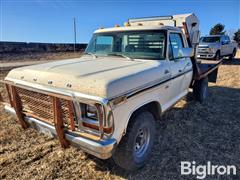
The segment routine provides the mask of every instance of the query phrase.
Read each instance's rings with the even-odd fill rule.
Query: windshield
[[[216,36],[218,37],[202,37],[201,41],[204,42],[211,43],[220,42],[220,37]]]
[[[143,31],[139,32],[135,31],[129,32],[121,32],[101,33],[95,34],[91,40],[86,50],[86,53],[93,54],[98,56],[119,55],[117,56],[127,57],[135,59],[135,58],[144,59],[157,59],[155,60],[165,59],[165,33],[162,31]]]

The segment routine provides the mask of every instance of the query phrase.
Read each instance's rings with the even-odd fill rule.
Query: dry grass
[[[226,61],[219,69],[218,83],[210,85],[210,94],[209,101],[203,105],[195,101],[191,94],[185,99],[176,104],[172,109],[165,113],[161,119],[157,123],[157,134],[152,156],[146,166],[138,171],[129,173],[112,164],[111,160],[103,161],[86,154],[82,151],[72,147],[65,150],[61,148],[57,140],[54,140],[31,129],[23,130],[17,122],[17,120],[4,112],[1,105],[0,112],[0,179],[4,178],[11,179],[19,178],[20,179],[54,179],[52,178],[65,179],[69,178],[74,179],[82,178],[85,179],[154,179],[194,179],[190,176],[186,177],[180,177],[180,161],[194,161],[205,164],[208,160],[216,164],[224,164],[240,166],[240,123],[239,119],[240,115],[240,60]],[[215,176],[210,178],[231,179],[231,177],[224,176],[220,177]],[[1,74],[2,79],[6,74]]]

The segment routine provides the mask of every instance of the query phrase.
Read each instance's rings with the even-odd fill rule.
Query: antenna
[[[74,33],[74,53],[76,50],[76,18],[73,19]]]

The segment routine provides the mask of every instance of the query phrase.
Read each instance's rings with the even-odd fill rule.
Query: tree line
[[[219,23],[215,25],[211,28],[211,29],[209,33],[211,35],[225,35],[226,33],[226,31],[224,29],[225,27],[226,26],[220,23]],[[233,41],[234,39],[238,44],[239,46],[240,44],[240,29],[239,29],[234,33],[233,37]]]

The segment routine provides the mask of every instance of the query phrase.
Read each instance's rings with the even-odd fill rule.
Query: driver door
[[[227,53],[228,49],[227,51],[228,46],[225,36],[222,36],[221,39],[221,56],[227,55]]]
[[[169,38],[169,42],[168,53],[170,66],[171,72],[171,97],[173,102],[177,101],[179,99],[183,96],[185,95],[191,81],[192,76],[188,73],[191,68],[192,68],[192,64],[190,58],[181,57],[179,53],[180,49],[184,48],[184,44],[181,33],[171,33],[170,31]]]

